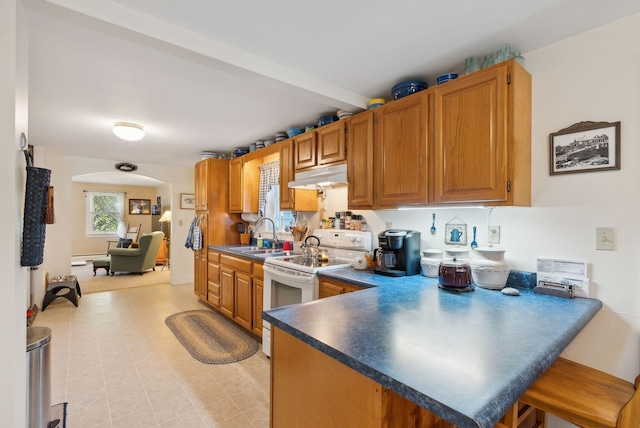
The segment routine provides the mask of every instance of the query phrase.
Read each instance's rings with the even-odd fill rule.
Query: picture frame
[[[592,122],[587,121],[578,123],[549,135],[549,170],[551,175],[612,170],[619,170],[621,166],[620,148],[621,144],[620,135],[620,122]]]
[[[181,193],[180,196],[180,208],[183,209],[195,209],[195,195],[190,193]]]
[[[453,245],[466,246],[467,242],[467,225],[463,221],[456,217],[454,219],[445,225],[445,244],[449,245]],[[455,219],[459,221],[459,223],[454,223]]]
[[[151,214],[151,199],[129,199],[129,215],[147,215]]]

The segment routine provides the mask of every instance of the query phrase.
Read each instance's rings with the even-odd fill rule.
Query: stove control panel
[[[314,229],[312,235],[317,236],[320,240],[320,247],[362,250],[371,251],[371,246],[372,242],[371,232],[334,229]]]

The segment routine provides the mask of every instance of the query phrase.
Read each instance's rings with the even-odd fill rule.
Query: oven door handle
[[[268,273],[282,277],[288,277],[292,279],[305,280],[313,280],[315,274],[311,273],[303,272],[290,269],[286,268],[265,263],[263,266],[263,270]]]

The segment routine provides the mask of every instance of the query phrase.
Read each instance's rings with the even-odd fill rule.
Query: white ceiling
[[[462,70],[465,57],[495,51],[506,42],[525,53],[640,11],[639,0],[461,0],[446,3],[432,0],[339,0],[311,1],[289,0],[256,1],[184,0],[24,0],[29,28],[29,143],[64,153],[123,162],[194,165],[203,149],[228,152],[294,126],[316,123],[318,116],[342,109],[360,111],[373,96],[391,99],[391,86],[408,78],[419,78],[433,85],[438,74]],[[147,136],[137,143],[118,140],[110,130],[115,121],[137,122],[145,127]]]

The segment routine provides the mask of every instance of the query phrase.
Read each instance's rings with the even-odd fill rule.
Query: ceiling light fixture
[[[137,141],[141,139],[145,136],[144,128],[140,125],[134,123],[124,122],[116,122],[113,126],[113,131],[116,136],[122,139],[129,141]]]
[[[136,171],[138,167],[134,164],[126,162],[121,163],[115,164],[115,168],[120,171],[127,172],[131,172]]]

